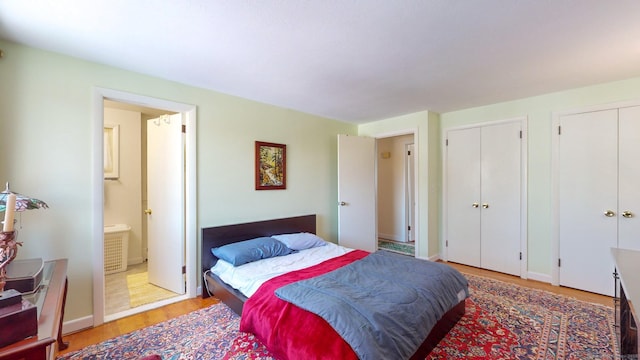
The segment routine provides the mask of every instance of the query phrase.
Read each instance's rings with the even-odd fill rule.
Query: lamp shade
[[[15,211],[19,211],[18,212],[27,210],[44,208],[48,208],[48,205],[44,201],[33,198],[14,192],[9,189],[9,184],[7,181],[6,185],[6,189],[0,193],[0,212],[6,210],[6,206],[7,196],[10,194],[16,194],[16,200]]]

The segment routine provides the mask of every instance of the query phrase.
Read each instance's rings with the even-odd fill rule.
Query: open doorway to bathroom
[[[96,205],[94,220],[94,303],[93,326],[106,322],[196,296],[197,277],[196,273],[197,235],[195,228],[195,132],[196,111],[195,106],[111,90],[96,88],[94,112],[94,165],[94,201]],[[167,240],[158,241],[149,228],[170,222],[178,231],[172,238],[178,246],[171,252],[176,260],[170,267],[163,261],[150,261],[162,257],[152,251],[154,241],[163,245],[159,248],[166,248]],[[148,176],[147,171],[157,171],[157,163],[167,163],[166,156],[175,156],[181,160],[171,169],[179,169],[176,184],[170,191],[160,191],[160,198],[156,188],[167,189],[162,181],[149,179],[163,179],[172,176]],[[155,130],[147,135],[148,124],[153,121],[160,125],[170,124],[172,135],[178,146],[168,146],[166,137],[154,142],[164,151],[145,151],[157,134]],[[162,270],[171,269],[171,277],[177,278],[178,290],[171,288],[168,292],[162,284],[160,291],[150,290],[148,284],[156,284],[149,270],[158,268]],[[178,194],[179,202],[165,195],[168,193]],[[178,151],[164,152],[167,147]],[[120,119],[116,121],[112,114],[117,114]],[[134,288],[138,288],[138,294],[133,293]]]
[[[171,291],[149,280],[149,245],[158,239],[149,239],[148,220],[151,211],[148,200],[150,177],[148,169],[153,168],[153,156],[147,150],[149,142],[147,125],[149,121],[177,113],[169,111],[133,105],[109,100],[104,100],[104,111],[105,151],[104,158],[105,175],[104,182],[104,230],[105,314],[106,319],[119,317],[142,305],[150,304],[184,294],[184,284],[181,290]]]

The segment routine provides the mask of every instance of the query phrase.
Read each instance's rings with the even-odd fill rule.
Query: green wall
[[[91,237],[92,229],[92,99],[94,86],[197,105],[197,227],[202,227],[310,213],[318,213],[318,233],[331,241],[337,241],[337,152],[336,137],[338,133],[378,137],[413,130],[419,142],[419,257],[435,257],[440,250],[442,174],[441,133],[452,127],[522,116],[528,116],[528,252],[529,272],[544,277],[551,273],[551,128],[552,112],[618,101],[640,98],[640,77],[632,79],[441,114],[425,111],[387,119],[357,126],[122,70],[2,41],[0,45],[5,54],[0,63],[0,181],[10,181],[13,190],[45,200],[51,209],[25,212],[18,216],[19,240],[25,243],[19,250],[19,258],[69,258],[69,291],[66,321],[92,315],[92,258],[94,241]],[[256,140],[287,144],[287,191],[255,191],[253,179],[254,144]]]
[[[25,212],[19,216],[18,239],[25,244],[19,250],[18,258],[69,259],[69,289],[65,321],[92,315],[92,256],[95,241],[92,237],[92,178],[93,90],[97,87],[197,105],[197,227],[314,213],[318,215],[318,233],[329,241],[337,241],[337,133],[356,135],[357,126],[139,74],[40,50],[0,41],[0,45],[5,55],[0,62],[0,182],[10,181],[13,190],[42,199],[49,204],[50,209]],[[287,190],[254,191],[254,144],[256,140],[287,144]]]
[[[596,105],[640,99],[640,77],[625,80],[553,93],[512,101],[441,114],[441,127],[443,133],[449,128],[465,125],[524,116],[528,117],[528,262],[529,272],[532,277],[550,281],[552,265],[551,228],[552,205],[551,198],[551,138],[552,132],[551,128],[553,113]]]

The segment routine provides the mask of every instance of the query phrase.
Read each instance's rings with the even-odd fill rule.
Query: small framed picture
[[[256,141],[255,144],[255,190],[267,190],[286,189],[286,145],[266,142]]]
[[[104,139],[104,178],[108,180],[114,180],[119,178],[119,125],[113,125],[105,124],[103,129]]]

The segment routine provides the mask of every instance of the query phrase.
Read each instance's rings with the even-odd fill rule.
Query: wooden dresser
[[[640,309],[640,251],[613,248],[611,251],[615,262],[616,270],[616,291],[617,295],[616,300],[617,314],[619,314],[620,344],[620,351],[622,356],[638,354],[638,344],[640,340],[636,324],[640,323],[639,313]],[[618,281],[619,279],[619,294],[618,291]]]
[[[68,283],[67,278],[67,259],[45,261],[43,269],[43,277],[40,287],[34,293],[23,297],[37,306],[38,326],[38,331],[37,335],[0,348],[0,360],[39,359],[54,359],[56,351],[65,349],[68,345],[62,341],[62,324]]]

